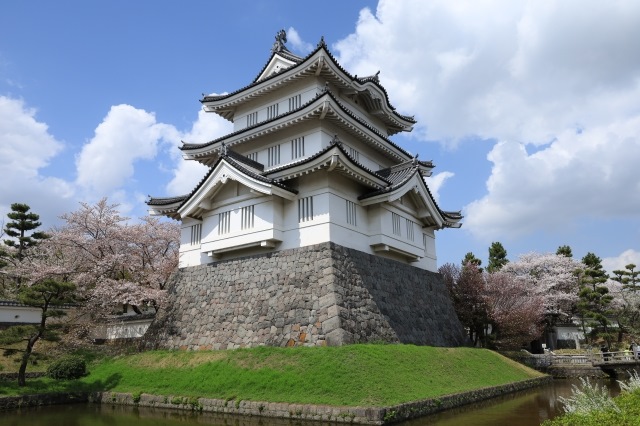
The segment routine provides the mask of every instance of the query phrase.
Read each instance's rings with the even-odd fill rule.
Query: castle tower
[[[461,214],[441,210],[434,200],[425,181],[434,166],[431,162],[419,160],[389,139],[395,133],[413,130],[414,118],[397,113],[376,74],[365,78],[351,75],[338,64],[322,39],[315,50],[302,59],[285,48],[286,33],[278,32],[271,56],[252,84],[225,95],[206,96],[200,101],[206,110],[233,122],[234,132],[206,143],[183,143],[183,157],[209,166],[209,171],[189,194],[168,198],[151,198],[147,203],[152,215],[164,215],[182,221],[180,271],[171,291],[172,302],[164,318],[164,346],[188,348],[249,346],[259,344],[338,344],[377,340],[446,345],[462,344],[461,328],[437,274],[435,230],[460,227]],[[197,325],[190,324],[189,315],[198,316]]]

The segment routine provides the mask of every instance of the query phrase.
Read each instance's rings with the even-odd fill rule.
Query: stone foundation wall
[[[457,346],[466,344],[466,336],[453,308],[440,275],[392,260],[371,255],[330,243],[223,261],[178,270],[170,284],[168,308],[160,311],[145,336],[144,346],[148,348],[194,349],[227,349],[260,345],[281,346],[303,345],[308,346],[335,345],[383,341],[442,346]]]

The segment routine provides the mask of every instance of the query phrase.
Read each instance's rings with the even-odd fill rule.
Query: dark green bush
[[[47,370],[47,376],[57,380],[71,380],[81,378],[87,374],[85,361],[82,357],[74,356],[65,356],[52,363]]]

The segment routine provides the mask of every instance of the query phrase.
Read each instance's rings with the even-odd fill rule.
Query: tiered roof
[[[435,166],[430,161],[420,161],[387,137],[401,130],[411,130],[415,120],[411,117],[400,115],[389,102],[387,92],[379,82],[378,74],[360,78],[351,75],[338,64],[322,39],[315,50],[303,58],[289,52],[277,35],[271,57],[256,79],[249,85],[226,95],[205,96],[201,101],[207,111],[216,113],[227,119],[233,120],[236,108],[295,80],[311,75],[322,76],[344,93],[362,100],[368,112],[382,118],[389,132],[387,136],[355,114],[327,87],[305,104],[296,109],[205,143],[198,144],[184,143],[181,149],[185,158],[196,160],[210,167],[209,171],[190,193],[179,197],[151,198],[147,201],[153,214],[161,214],[177,219],[187,216],[199,217],[206,208],[201,208],[199,202],[215,193],[231,173],[235,179],[257,191],[293,199],[298,191],[286,185],[288,180],[322,169],[339,172],[370,189],[358,198],[365,205],[386,201],[393,201],[410,192],[421,210],[418,215],[426,225],[438,228],[460,226],[461,212],[447,212],[439,208],[424,180]],[[336,137],[328,147],[305,159],[265,171],[263,165],[231,149],[235,145],[296,125],[303,120],[330,119],[338,126],[387,156],[400,163],[392,167],[376,171],[368,169],[351,156]]]

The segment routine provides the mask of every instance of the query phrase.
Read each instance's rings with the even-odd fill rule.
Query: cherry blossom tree
[[[137,313],[142,306],[151,306],[157,309],[165,300],[165,288],[170,276],[178,264],[179,238],[179,226],[174,222],[166,222],[150,217],[141,218],[138,223],[128,223],[128,218],[120,215],[115,204],[109,204],[105,198],[93,205],[82,203],[78,210],[61,216],[64,221],[62,226],[49,232],[51,238],[42,243],[28,255],[20,266],[20,273],[33,283],[49,278],[73,282],[85,308],[95,314],[107,314],[120,305],[131,305]]]
[[[578,272],[585,266],[570,257],[556,254],[531,252],[520,256],[516,261],[508,263],[502,268],[502,272],[512,275],[519,280],[524,281],[534,294],[543,297],[545,319],[550,323],[560,318],[567,319],[573,315],[578,298],[579,284]]]
[[[493,328],[492,332],[495,336],[494,344],[501,348],[518,348],[540,337],[543,331],[544,309],[544,297],[531,289],[532,281],[522,280],[509,273],[501,272],[493,272],[485,275],[484,295],[489,317],[492,322]]]

